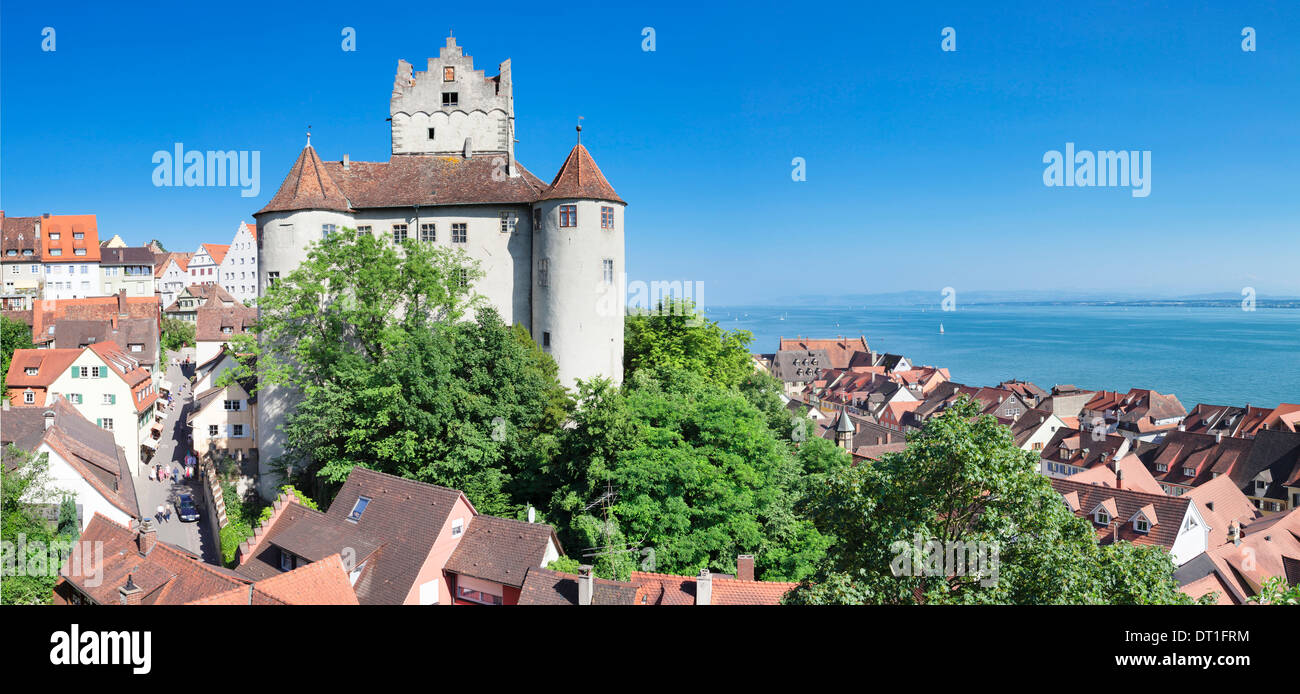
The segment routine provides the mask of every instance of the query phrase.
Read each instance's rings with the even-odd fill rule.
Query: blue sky
[[[171,249],[190,250],[201,241],[224,242],[271,197],[304,143],[307,124],[322,158],[384,161],[389,157],[388,102],[398,58],[423,66],[451,29],[480,69],[513,60],[519,161],[548,182],[573,144],[576,117],[584,116],[584,141],[629,207],[626,218],[628,279],[703,281],[708,304],[764,303],[806,294],[924,290],[1093,289],[1160,294],[1257,289],[1261,295],[1300,295],[1300,5],[1293,2],[1072,3],[1009,3],[993,10],[970,3],[710,4],[494,3],[481,9],[373,3],[223,3],[215,11],[196,3],[48,4],[0,3],[0,204],[10,215],[95,213],[103,236],[119,233],[133,244],[157,236]],[[177,142],[195,150],[260,150],[262,189],[257,198],[241,198],[237,188],[155,188],[151,155]],[[1151,195],[1135,199],[1126,188],[1054,188],[1043,185],[1043,155],[1070,142],[1081,150],[1151,150]],[[957,51],[941,52],[941,29],[956,29]],[[357,29],[357,51],[340,50],[345,25]],[[1256,29],[1257,51],[1242,52],[1242,27]],[[807,181],[791,181],[792,158],[806,160]],[[656,51],[642,52],[642,27],[655,28]],[[42,28],[56,30],[56,51],[41,51]]]

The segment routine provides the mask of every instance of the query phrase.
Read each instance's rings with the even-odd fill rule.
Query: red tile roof
[[[858,338],[815,339],[795,338],[780,338],[779,350],[827,350],[832,369],[847,369],[856,352],[870,352],[865,336]]]
[[[230,244],[223,244],[203,243],[202,246],[213,260],[215,264],[220,265],[230,248]]]
[[[1126,488],[1111,488],[1068,479],[1051,478],[1050,482],[1057,492],[1064,495],[1074,492],[1078,494],[1078,508],[1075,513],[1092,523],[1100,544],[1108,544],[1118,540],[1124,540],[1137,544],[1149,544],[1171,549],[1179,533],[1183,521],[1192,499],[1153,494]],[[1147,506],[1151,506],[1151,514],[1159,516],[1152,523],[1147,533],[1135,531],[1132,520],[1135,515]],[[1096,525],[1092,513],[1099,507],[1107,509],[1111,521],[1105,526]]]
[[[545,193],[540,196],[539,200],[572,199],[592,199],[624,203],[605,178],[589,152],[582,144],[578,142],[572,150]]]
[[[715,574],[711,576],[712,592],[711,605],[778,605],[784,595],[798,584],[786,582],[748,581]],[[639,596],[644,596],[645,604],[660,605],[696,605],[696,589],[698,577],[634,571],[629,580],[639,587]]]
[[[317,209],[321,210],[348,211],[349,207],[348,202],[335,180],[327,173],[319,157],[312,146],[308,144],[302,151],[276,194],[257,214],[273,211],[287,211]]]
[[[1237,486],[1229,476],[1223,475],[1188,491],[1183,496],[1194,501],[1198,509],[1209,526],[1210,533],[1207,545],[1211,548],[1230,542],[1229,529],[1234,521],[1241,526],[1260,518],[1262,514]]]
[[[97,262],[101,259],[96,217],[92,215],[53,215],[42,218],[42,261],[48,263]],[[61,253],[55,256],[50,252],[55,249],[60,249]],[[76,255],[75,250],[85,250],[84,255]],[[81,233],[85,236],[80,239],[73,237],[77,233]],[[52,239],[51,234],[58,234],[59,239]]]

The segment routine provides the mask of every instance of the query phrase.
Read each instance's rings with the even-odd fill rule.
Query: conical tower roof
[[[311,144],[307,144],[296,161],[276,194],[265,207],[256,214],[314,209],[340,211],[349,211],[349,203],[338,185],[328,173]]]
[[[838,420],[836,424],[836,431],[840,433],[855,433],[856,429],[846,411],[842,409]]]
[[[579,142],[572,150],[548,189],[538,200],[569,199],[573,198],[580,199],[606,200],[626,204],[617,194],[605,178],[587,149]]]

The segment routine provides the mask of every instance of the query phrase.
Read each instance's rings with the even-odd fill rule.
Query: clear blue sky
[[[759,303],[799,294],[914,290],[1091,289],[1164,293],[1256,289],[1262,294],[1300,294],[1300,10],[1296,2],[1070,3],[1024,2],[989,9],[981,3],[760,3],[615,6],[605,3],[494,3],[465,11],[448,4],[290,3],[37,3],[6,0],[0,9],[0,203],[8,214],[95,213],[103,236],[119,233],[132,244],[157,236],[171,249],[190,250],[201,241],[224,242],[272,196],[313,127],[313,143],[326,159],[385,160],[389,157],[388,102],[398,58],[423,66],[450,30],[489,75],[504,58],[513,59],[520,161],[548,182],[573,144],[575,119],[584,115],[584,142],[626,201],[628,279],[704,281],[707,304]],[[1070,142],[1085,150],[1152,150],[1152,194],[1140,199],[1119,188],[1048,188],[1042,184],[1043,154]],[[154,188],[151,155],[180,141],[193,150],[261,150],[262,193],[243,199],[235,188]],[[56,28],[56,52],[40,51],[42,27]],[[957,30],[957,52],[941,52],[941,29]],[[357,52],[340,50],[344,26],[357,29]],[[1257,29],[1257,52],[1240,50],[1244,26]],[[791,181],[791,158],[807,161],[807,181]],[[656,28],[656,52],[640,50],[645,26]]]

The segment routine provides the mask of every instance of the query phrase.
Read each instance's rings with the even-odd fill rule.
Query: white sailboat
[[[944,328],[942,322],[939,329],[939,332],[940,334],[944,334]]]

